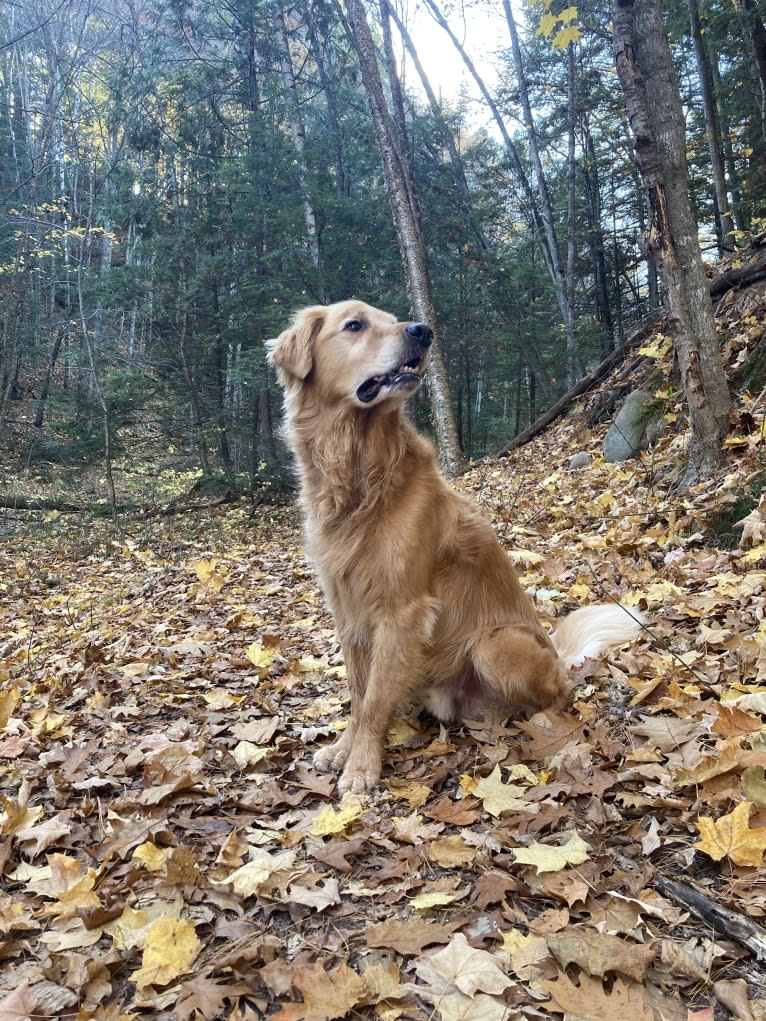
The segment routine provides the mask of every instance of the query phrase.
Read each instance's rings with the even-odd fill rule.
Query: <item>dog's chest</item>
[[[348,618],[375,615],[381,605],[402,596],[408,588],[408,574],[411,558],[400,536],[394,531],[351,526],[339,529],[314,528],[307,542],[307,551],[318,572],[321,584],[334,612]]]

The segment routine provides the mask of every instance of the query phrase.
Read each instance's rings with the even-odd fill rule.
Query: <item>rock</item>
[[[652,394],[644,390],[636,390],[627,397],[608,432],[603,445],[603,453],[605,461],[612,462],[627,460],[636,456],[658,439],[662,429],[662,407]]]

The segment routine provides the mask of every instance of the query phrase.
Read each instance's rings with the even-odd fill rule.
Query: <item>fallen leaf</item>
[[[295,862],[297,852],[289,850],[272,854],[262,849],[254,849],[251,855],[251,861],[236,870],[223,880],[211,880],[217,885],[230,885],[235,892],[244,897],[253,896],[268,889],[270,884],[274,883],[276,877],[281,874],[288,874]]]
[[[503,783],[500,766],[496,765],[491,774],[487,777],[474,781],[470,778],[466,777],[461,778],[461,785],[482,801],[484,809],[496,818],[506,811],[524,811],[536,814],[538,808],[536,804],[530,804],[524,797],[525,789],[517,785]]]
[[[654,1013],[646,1000],[643,988],[639,985],[617,978],[608,991],[599,979],[581,973],[578,984],[561,972],[555,981],[546,980],[540,983],[541,988],[551,996],[551,1002],[544,1004],[548,1010],[589,1021],[627,1021],[654,1021]]]
[[[317,814],[312,823],[310,831],[312,835],[317,836],[333,835],[345,832],[354,822],[360,818],[364,809],[364,803],[358,798],[353,795],[346,794],[341,801],[339,809],[335,809],[331,806],[326,807]]]
[[[395,950],[402,955],[411,955],[420,953],[424,947],[435,944],[444,944],[448,943],[455,929],[461,923],[437,923],[418,919],[401,921],[396,919],[390,919],[381,923],[368,923],[366,927],[366,944],[372,948],[381,947]]]
[[[501,994],[513,982],[505,973],[504,968],[508,961],[505,954],[494,955],[488,952],[471,947],[462,933],[456,933],[446,948],[425,959],[421,964],[425,963],[465,995],[473,996],[478,992]]]
[[[293,974],[293,984],[300,992],[303,998],[304,1008],[300,1016],[307,1021],[329,1021],[336,1018],[345,1018],[365,996],[366,990],[364,981],[344,962],[327,972],[320,961],[308,966],[295,966]]]
[[[130,976],[139,991],[149,986],[165,986],[189,971],[202,947],[194,926],[189,920],[166,917],[161,917],[150,926],[143,954],[141,967]]]
[[[748,825],[751,806],[750,802],[741,802],[731,813],[716,820],[708,817],[700,817],[697,821],[697,826],[702,838],[692,846],[718,862],[726,855],[737,865],[761,866],[766,848],[766,826],[759,829],[750,829]]]
[[[546,940],[551,952],[565,971],[571,964],[575,964],[589,975],[603,977],[610,972],[617,972],[639,983],[643,981],[647,969],[654,959],[655,952],[652,946],[628,943],[614,936],[596,932],[570,930],[564,933],[547,935]]]
[[[528,848],[512,848],[516,863],[534,865],[539,873],[558,871],[569,865],[579,865],[588,860],[590,848],[575,831],[570,836],[566,844],[560,846],[550,845],[534,842]]]
[[[19,987],[0,1000],[0,1021],[34,1021],[38,1016],[38,1002],[29,987],[28,982],[24,981]]]

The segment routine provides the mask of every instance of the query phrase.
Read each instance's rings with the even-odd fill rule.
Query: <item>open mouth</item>
[[[421,383],[423,376],[419,370],[422,362],[422,356],[417,356],[388,373],[372,377],[358,387],[356,393],[357,398],[363,403],[368,403],[375,399],[384,387],[393,391],[414,390]]]

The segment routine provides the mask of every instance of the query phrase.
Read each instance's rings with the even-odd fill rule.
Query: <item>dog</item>
[[[391,315],[357,300],[302,309],[281,336],[267,342],[269,359],[284,390],[284,432],[297,464],[306,549],[334,617],[346,668],[351,704],[350,720],[339,738],[313,756],[317,769],[341,771],[339,793],[371,791],[380,780],[385,735],[394,714],[412,700],[420,701],[440,722],[473,717],[486,706],[540,710],[563,702],[570,689],[569,668],[578,661],[635,638],[641,627],[637,614],[617,604],[582,608],[565,617],[551,638],[543,628],[491,526],[469,500],[450,489],[439,471],[433,445],[417,431],[402,407],[423,381],[434,332],[420,322],[400,323]]]

